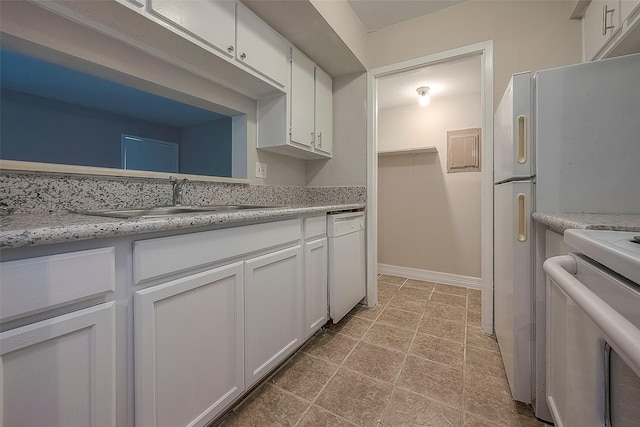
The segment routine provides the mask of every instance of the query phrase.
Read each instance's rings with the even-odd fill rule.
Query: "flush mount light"
[[[430,103],[430,99],[429,92],[430,88],[426,86],[423,86],[416,89],[419,95],[419,101],[420,105],[425,106],[429,104]]]

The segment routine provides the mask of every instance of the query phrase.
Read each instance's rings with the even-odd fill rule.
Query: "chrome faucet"
[[[183,187],[188,180],[187,178],[183,178],[182,180],[178,180],[175,176],[170,176],[169,179],[172,186],[172,196],[173,206],[182,206],[182,193]]]

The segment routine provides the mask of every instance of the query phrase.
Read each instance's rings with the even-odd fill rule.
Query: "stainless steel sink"
[[[249,205],[211,205],[209,206],[166,206],[146,208],[117,209],[97,210],[83,210],[73,211],[76,213],[88,215],[123,218],[158,217],[189,213],[210,212],[235,211],[239,210],[258,209],[273,208],[277,206]]]

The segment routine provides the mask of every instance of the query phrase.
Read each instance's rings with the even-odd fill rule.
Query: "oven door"
[[[639,405],[640,397],[640,290],[638,286],[580,255],[573,254],[548,259],[543,266],[547,276],[547,389],[548,401],[556,427],[612,426],[617,427],[637,426],[640,419]]]

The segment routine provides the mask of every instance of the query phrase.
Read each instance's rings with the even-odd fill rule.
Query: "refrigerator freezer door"
[[[533,136],[531,130],[533,125],[532,118],[532,82],[530,72],[514,74],[495,113],[494,134],[494,183],[510,180],[527,179],[534,175],[534,151]]]
[[[536,105],[536,143],[537,151],[536,208],[539,212],[640,213],[640,199],[639,195],[640,171],[638,164],[640,157],[640,54],[626,56],[537,72],[535,77]]]
[[[531,219],[534,184],[528,181],[502,183],[495,186],[494,198],[495,204],[495,249],[494,259],[495,291],[495,330],[513,399],[526,403],[531,403],[532,391],[531,381],[532,377],[532,332],[533,326],[532,309],[534,293],[531,265],[532,251]]]

